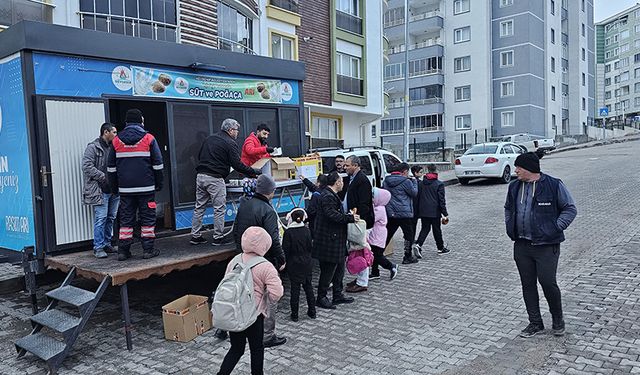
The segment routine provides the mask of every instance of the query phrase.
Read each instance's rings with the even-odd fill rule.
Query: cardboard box
[[[290,178],[296,178],[297,174],[299,173],[306,177],[311,179],[315,178],[322,173],[322,160],[320,156],[316,154],[317,155],[307,156],[292,159],[295,165],[295,169],[291,171]]]
[[[186,295],[178,299],[163,306],[162,310],[165,338],[172,341],[187,342],[204,333],[212,327],[212,320],[207,297],[195,295]]]
[[[290,179],[290,171],[295,169],[295,165],[294,161],[287,157],[276,157],[272,158],[265,158],[261,159],[253,164],[252,167],[261,170],[263,174],[271,176],[275,181],[288,180]]]

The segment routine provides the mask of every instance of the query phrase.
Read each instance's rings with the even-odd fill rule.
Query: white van
[[[380,188],[385,177],[390,174],[394,166],[402,162],[400,158],[388,150],[379,147],[363,146],[361,147],[354,147],[345,149],[333,148],[326,148],[311,150],[311,152],[317,152],[321,156],[323,164],[323,173],[330,173],[334,168],[334,160],[336,155],[342,155],[346,158],[353,155],[358,156],[361,162],[361,169],[369,178],[373,186]]]

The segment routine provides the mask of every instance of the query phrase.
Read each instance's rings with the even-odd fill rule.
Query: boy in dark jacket
[[[444,245],[441,228],[441,219],[448,223],[448,214],[446,206],[444,183],[438,180],[437,167],[433,164],[429,164],[427,167],[428,172],[423,180],[420,184],[419,195],[418,215],[421,220],[421,230],[416,245],[421,253],[423,243],[432,228],[434,236],[439,254],[445,254],[450,251]]]
[[[406,163],[399,163],[391,174],[384,179],[383,184],[383,188],[389,191],[392,195],[390,202],[386,205],[386,209],[388,220],[387,227],[388,231],[386,245],[388,246],[398,228],[401,228],[404,236],[404,253],[403,264],[417,263],[418,259],[412,254],[412,245],[414,241],[415,235],[412,221],[414,216],[413,209],[413,201],[418,192],[416,180],[409,177],[409,173],[410,166]]]
[[[299,177],[307,188],[311,194],[311,198],[306,206],[307,210],[307,220],[309,229],[310,229],[312,238],[313,238],[314,232],[315,219],[317,215],[320,208],[320,198],[322,191],[326,188],[327,184],[327,175],[323,174],[319,174],[317,178],[315,184],[308,179],[301,175]]]
[[[284,233],[282,246],[287,260],[287,271],[291,284],[291,297],[290,301],[292,321],[297,322],[298,318],[300,290],[301,285],[304,290],[306,296],[308,309],[306,314],[312,319],[316,319],[315,298],[312,285],[313,261],[311,256],[312,246],[312,242],[310,230],[305,226],[306,212],[301,208],[296,208],[290,212],[289,217],[291,221],[287,229]]]

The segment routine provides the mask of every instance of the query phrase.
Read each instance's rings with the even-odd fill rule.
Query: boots
[[[418,259],[414,256],[412,249],[412,242],[410,241],[405,240],[404,243],[404,257],[402,263],[404,264],[408,264],[417,263]]]

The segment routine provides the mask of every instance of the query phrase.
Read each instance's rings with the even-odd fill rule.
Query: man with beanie
[[[236,246],[238,251],[242,251],[241,244],[242,236],[246,229],[253,226],[258,226],[264,228],[271,237],[272,241],[271,246],[264,257],[272,263],[276,269],[280,271],[284,269],[285,265],[285,256],[281,245],[279,231],[279,219],[275,210],[270,203],[276,188],[275,182],[270,176],[264,175],[260,175],[257,180],[254,197],[242,202],[238,208],[234,224],[233,230]],[[286,342],[286,338],[276,336],[275,329],[276,321],[277,303],[270,303],[268,314],[264,321],[264,344],[265,348],[281,345]]]
[[[144,119],[139,109],[131,109],[126,112],[125,128],[113,139],[108,157],[107,168],[109,183],[114,194],[118,192],[121,196],[119,210],[120,220],[118,260],[123,261],[131,257],[130,248],[133,241],[133,229],[138,217],[141,225],[141,240],[143,251],[143,258],[148,259],[159,255],[159,251],[154,248],[156,213],[155,191],[161,191],[163,183],[163,161],[160,149],[154,137],[144,129]]]
[[[259,170],[251,168],[240,161],[239,147],[236,142],[241,125],[235,120],[230,118],[222,121],[221,131],[207,138],[202,145],[198,157],[196,184],[196,199],[192,222],[191,238],[190,243],[194,245],[208,243],[202,236],[203,219],[207,204],[212,200],[214,212],[214,225],[212,245],[216,246],[224,244],[224,222],[226,203],[226,188],[225,179],[230,173],[231,166],[240,173],[253,177],[261,173]]]
[[[270,133],[270,128],[265,124],[260,124],[255,132],[252,132],[244,141],[241,154],[241,160],[245,165],[250,166],[261,159],[270,157],[270,153],[274,153],[274,148],[267,145],[267,140]]]
[[[542,156],[532,152],[527,152],[517,157],[515,161],[517,179],[509,185],[505,206],[505,219],[507,235],[514,241],[514,257],[520,276],[524,299],[529,319],[529,325],[520,333],[520,337],[531,337],[544,330],[544,326],[540,311],[537,283],[541,284],[552,318],[552,333],[557,336],[562,336],[565,332],[561,300],[561,293],[556,280],[557,269],[560,252],[560,244],[565,238],[563,232],[576,217],[577,210],[571,195],[561,180],[540,172],[540,160]]]

